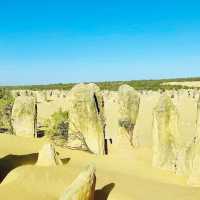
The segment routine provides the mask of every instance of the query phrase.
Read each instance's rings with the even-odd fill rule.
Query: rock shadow
[[[9,129],[5,128],[0,128],[0,133],[6,133],[10,130]]]
[[[4,157],[0,159],[0,183],[2,182],[9,172],[18,167],[24,165],[33,165],[37,162],[38,158],[38,153],[32,153],[34,154],[20,155],[13,155],[11,154]]]
[[[63,164],[64,165],[68,164],[71,159],[72,158],[65,158],[61,159],[61,160]]]
[[[45,136],[45,130],[37,130],[36,135],[37,138],[41,138]]]
[[[107,185],[102,188],[103,189],[97,190],[95,192],[95,198],[93,199],[98,200],[107,200],[109,195],[115,186],[115,183],[111,183]]]

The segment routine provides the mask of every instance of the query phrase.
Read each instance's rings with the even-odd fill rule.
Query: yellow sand
[[[16,166],[20,166],[9,173],[1,184],[0,187],[0,200],[58,200],[60,196],[69,184],[71,184],[82,168],[86,165],[91,162],[95,163],[97,170],[97,182],[95,200],[162,200],[196,200],[200,198],[200,189],[186,186],[186,181],[187,177],[180,177],[168,172],[157,169],[151,167],[151,152],[150,148],[142,148],[135,150],[125,147],[123,151],[121,150],[115,152],[115,154],[107,156],[97,156],[79,151],[74,151],[58,148],[57,149],[60,155],[66,165],[60,166],[44,167],[34,166],[35,158],[35,154],[41,149],[42,145],[46,142],[45,139],[27,139],[19,137],[7,135],[1,135],[0,138],[0,171],[2,175],[2,166],[8,165],[11,169]],[[123,148],[123,144],[120,148]]]
[[[186,82],[167,82],[162,84],[165,85],[178,85],[192,87],[200,87],[200,81],[190,81],[192,82],[188,81],[184,81]]]

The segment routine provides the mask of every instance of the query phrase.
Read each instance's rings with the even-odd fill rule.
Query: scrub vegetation
[[[194,81],[200,81],[200,77],[196,77],[194,78],[186,78],[170,79],[150,80],[141,80],[121,81],[113,81],[103,82],[99,82],[95,83],[101,88],[99,89],[110,90],[117,90],[119,86],[123,84],[127,84],[133,87],[137,90],[157,90],[162,89],[160,90],[179,89],[183,88],[187,89],[192,87],[172,85],[162,85],[163,83],[168,82],[175,82]],[[14,86],[0,86],[0,88],[5,88],[10,90],[14,89],[34,90],[47,90],[52,89],[65,90],[69,90],[76,84],[74,83],[69,83],[65,84],[63,83],[59,83],[57,84],[38,85],[34,85]]]
[[[8,90],[4,89],[0,89],[0,132],[3,131],[3,132],[6,131],[12,133],[13,133],[12,129],[11,120],[11,116],[12,108],[14,100],[12,96]]]

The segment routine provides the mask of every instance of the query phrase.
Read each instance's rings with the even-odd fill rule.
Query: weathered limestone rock
[[[19,136],[30,137],[34,137],[35,135],[36,122],[37,112],[35,98],[33,97],[21,97],[21,96],[16,98],[14,104],[12,112],[12,122],[14,133]]]
[[[138,115],[139,110],[140,98],[138,93],[131,87],[127,85],[122,85],[119,89],[119,91],[103,91],[103,104],[104,102],[103,111],[104,115],[105,125],[106,153],[110,153],[110,152],[123,154],[126,150],[131,151],[133,146],[136,146],[136,139],[134,135],[135,130],[134,129]]]
[[[94,84],[79,84],[72,88],[68,95],[67,99],[69,115],[69,138],[70,134],[76,136],[87,146],[88,150],[96,154],[104,154],[104,126],[102,116],[102,102],[101,104],[102,98],[100,94],[98,86]]]
[[[189,157],[189,165],[190,173],[191,173],[189,177],[188,182],[189,185],[194,186],[200,187],[200,97],[197,103],[197,112],[196,129],[196,135],[197,136],[193,137],[193,144],[191,146]]]
[[[13,132],[11,120],[12,107],[13,101],[14,100],[11,94],[9,92],[7,95],[5,91],[5,94],[2,94],[1,90],[0,92],[0,133],[4,133],[13,134]]]
[[[173,102],[176,107],[177,111],[179,115],[179,125],[180,139],[185,147],[189,147],[192,143],[193,138],[196,136],[196,129],[197,111],[197,100],[187,96],[186,93],[181,93],[181,95],[177,98],[172,99]]]
[[[104,107],[104,111],[105,127],[105,139],[110,140],[108,139],[112,139],[113,144],[117,143],[118,142],[119,132],[119,105],[118,101],[119,97],[118,92],[114,91],[104,91],[103,96]]]
[[[197,143],[192,145],[194,146],[192,146],[189,158],[189,166],[190,172],[188,180],[188,185],[196,187],[200,187],[200,142],[199,140],[195,142]]]
[[[135,139],[133,140],[137,142],[136,145],[139,146],[152,147],[152,142],[153,144],[152,137],[153,120],[153,116],[152,114],[154,109],[158,102],[160,98],[160,93],[158,92],[151,92],[153,93],[149,95],[145,94],[146,92],[147,91],[143,91],[142,95],[140,95],[140,104],[139,111],[137,119],[137,122],[134,129],[134,133]]]
[[[179,95],[175,95],[173,99],[166,95],[164,95],[160,98],[159,102],[154,111],[153,136],[153,164],[154,166],[170,170],[178,174],[183,175],[189,175],[188,184],[194,186],[200,186],[200,99],[196,104],[196,99],[188,96],[187,91],[182,90]]]
[[[45,144],[42,148],[39,153],[38,160],[36,164],[36,165],[43,166],[49,166],[62,165],[62,162],[58,156],[53,145],[51,144]]]
[[[140,102],[139,94],[131,87],[127,85],[123,85],[119,87],[119,101],[118,99],[119,107],[119,118],[120,134],[122,135],[126,135],[128,138],[132,146],[133,145],[134,147],[134,139],[133,141],[134,134],[133,136],[134,129],[138,115]]]
[[[118,147],[119,142],[120,138],[119,129],[120,129],[119,124],[119,106],[118,97],[119,99],[118,91],[104,91],[102,92],[103,98],[103,113],[105,125],[105,153],[108,154],[114,152],[112,153],[116,153],[119,148]]]
[[[188,169],[189,155],[191,147],[191,141],[190,137],[192,137],[191,133],[185,133],[182,129],[183,124],[182,123],[184,119],[184,113],[181,109],[181,104],[177,103],[177,100],[166,95],[163,95],[160,100],[154,111],[153,137],[153,164],[154,166],[170,170],[178,174],[183,174],[187,173]],[[176,107],[173,102],[173,101],[176,102]],[[180,115],[181,112],[181,117]]]
[[[172,101],[169,96],[164,95],[160,98],[159,102],[154,111],[153,132],[153,166],[171,170],[175,171],[177,167],[176,164],[176,156],[174,151],[176,146],[176,142],[179,134],[178,129],[178,114],[175,107],[172,102]]]
[[[35,94],[37,98],[37,102],[39,103],[43,102],[47,102],[48,100],[48,92],[44,90],[40,90],[42,91],[36,91],[36,94]]]
[[[67,189],[61,197],[60,200],[94,200],[94,196],[96,180],[95,173],[95,169],[94,167],[90,165],[91,166],[87,166],[79,175],[75,180]]]

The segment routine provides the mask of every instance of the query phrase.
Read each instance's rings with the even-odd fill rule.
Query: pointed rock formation
[[[134,141],[136,141],[136,146],[145,146],[152,147],[152,135],[153,121],[153,117],[152,113],[160,98],[160,93],[158,92],[152,92],[152,94],[148,95],[144,94],[146,93],[144,91],[142,95],[140,95],[140,106],[136,125],[134,129],[134,137],[135,135]]]
[[[101,102],[102,98],[100,94],[100,89],[94,84],[78,84],[72,88],[68,95],[67,101],[68,105],[69,119],[69,137],[71,135],[76,136],[87,146],[88,150],[96,154],[104,154],[104,126],[102,116],[102,106]]]
[[[15,99],[15,100],[12,112],[12,124],[14,133],[19,136],[30,137],[34,137],[35,135],[36,123],[37,115],[36,102],[34,97],[22,96],[24,97],[20,96]]]
[[[178,114],[176,109],[170,97],[163,95],[160,99],[158,104],[154,110],[153,131],[153,166],[162,168],[174,171],[176,171],[177,166],[175,153],[177,140],[176,140],[179,134],[178,129]]]
[[[95,173],[95,167],[91,166],[88,166],[84,169],[70,186],[69,186],[61,197],[60,200],[94,200],[94,196],[96,180]]]
[[[190,153],[189,158],[189,165],[190,173],[191,173],[188,180],[188,184],[192,186],[200,187],[200,99],[199,97],[197,104],[197,113],[196,130],[196,135],[193,139],[193,144],[191,145],[191,149],[189,153]]]
[[[62,165],[62,162],[58,156],[53,145],[54,144],[45,144],[42,148],[39,153],[38,160],[36,164],[36,165],[41,166],[49,166]]]
[[[6,90],[0,89],[0,133],[4,133],[13,134],[13,130],[11,120],[12,107],[14,99],[12,94]]]
[[[118,99],[119,107],[119,118],[120,134],[122,135],[126,135],[128,138],[132,146],[134,146],[134,140],[133,142],[134,133],[133,133],[136,122],[138,115],[140,102],[140,98],[138,93],[131,87],[127,85],[123,85],[119,87],[119,101]]]
[[[109,140],[112,139],[112,143],[115,144],[118,142],[119,132],[119,102],[118,104],[119,95],[118,91],[105,91],[103,92],[103,96],[104,108],[103,106],[104,112],[105,125],[105,139]]]

